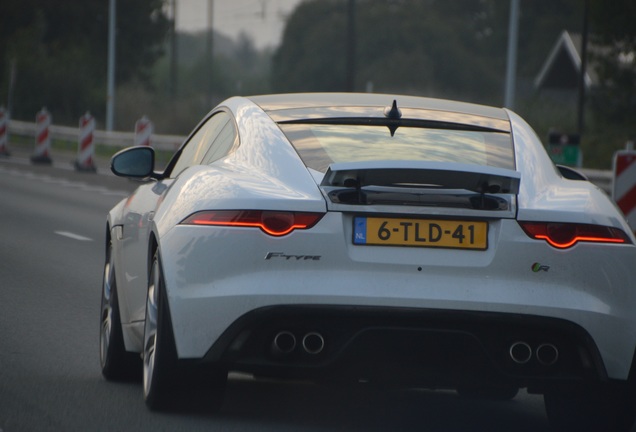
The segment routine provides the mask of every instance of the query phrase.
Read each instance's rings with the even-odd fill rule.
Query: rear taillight
[[[545,241],[555,248],[564,249],[571,247],[579,242],[614,243],[631,243],[631,241],[624,231],[618,228],[587,224],[565,223],[537,222],[520,222],[519,223],[528,236],[532,238]]]
[[[272,236],[283,236],[288,234],[297,229],[307,229],[312,227],[323,217],[323,213],[286,212],[282,211],[239,210],[221,210],[217,211],[203,211],[195,213],[184,220],[180,224],[193,225],[220,226],[235,227],[248,227],[259,228],[264,232]]]

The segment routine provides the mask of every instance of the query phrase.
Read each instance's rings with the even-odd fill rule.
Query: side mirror
[[[557,165],[557,168],[562,176],[567,179],[574,180],[589,181],[589,180],[585,175],[574,169],[563,165]]]
[[[111,159],[111,171],[117,176],[133,178],[140,178],[155,177],[154,171],[155,157],[154,149],[146,146],[139,146],[125,149],[118,152]]]

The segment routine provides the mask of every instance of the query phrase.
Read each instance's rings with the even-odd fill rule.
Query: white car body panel
[[[626,222],[616,210],[616,205],[605,193],[596,186],[588,182],[581,182],[564,179],[553,167],[552,163],[542,146],[536,146],[540,141],[524,120],[514,113],[508,111],[513,129],[513,137],[516,151],[515,155],[517,163],[525,177],[529,177],[533,181],[522,181],[518,199],[519,211],[518,220],[543,221],[546,217],[555,222],[565,222],[588,223],[609,226],[621,227],[634,241],[634,237]]]

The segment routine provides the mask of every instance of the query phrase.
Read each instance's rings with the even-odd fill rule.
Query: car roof
[[[394,100],[405,118],[439,121],[488,127],[508,132],[510,131],[510,122],[507,113],[504,109],[469,103],[439,99],[401,95],[360,93],[296,93],[252,96],[247,98],[262,108],[275,122],[296,121],[304,119],[329,118],[364,117],[375,117],[382,116],[386,107],[390,107]]]

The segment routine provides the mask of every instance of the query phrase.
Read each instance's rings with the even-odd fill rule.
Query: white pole
[[[519,0],[511,0],[510,3],[509,29],[508,36],[507,60],[505,90],[505,97],[504,106],[511,109],[514,109],[515,96],[516,78],[517,54],[518,27],[519,15]]]
[[[116,18],[116,0],[109,0],[109,14],[108,37],[108,59],[107,82],[107,101],[106,124],[106,131],[113,131],[114,121],[115,89],[115,40]]]

